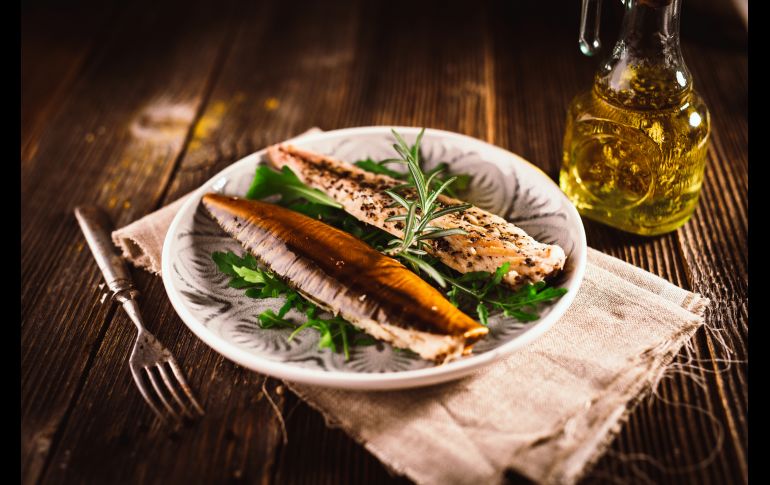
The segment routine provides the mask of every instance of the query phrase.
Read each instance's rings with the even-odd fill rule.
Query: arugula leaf
[[[254,283],[249,282],[242,278],[236,278],[231,279],[228,286],[237,289],[248,289],[253,287]]]
[[[272,328],[276,327],[283,328],[295,328],[296,326],[293,322],[284,319],[280,316],[275,314],[273,311],[268,309],[258,315],[258,318],[260,322],[260,327],[264,329]]]
[[[252,269],[248,267],[242,266],[237,266],[233,265],[232,268],[233,271],[244,280],[249,283],[257,284],[266,282],[266,276],[264,271]]]
[[[447,291],[446,295],[451,304],[457,307],[459,306],[458,297],[458,289],[455,285],[451,285],[450,289]]]
[[[322,220],[332,218],[338,215],[341,211],[338,209],[324,204],[308,202],[296,202],[286,205],[286,207],[297,212],[299,212],[312,218]]]
[[[504,276],[509,272],[510,262],[506,262],[498,268],[480,292],[481,297],[485,297],[490,290],[495,287],[500,285]]]
[[[483,301],[479,302],[476,308],[476,311],[479,318],[479,322],[484,326],[488,326],[488,309]]]
[[[212,258],[222,272],[231,276],[239,276],[233,268],[234,266],[252,268],[252,269],[257,268],[257,262],[255,257],[249,253],[247,253],[241,258],[231,252],[223,253],[225,252],[213,252]]]
[[[259,165],[246,196],[249,199],[262,199],[272,195],[280,194],[281,202],[285,204],[298,199],[304,199],[310,202],[340,209],[343,206],[321,191],[309,187],[300,181],[288,166],[284,166],[279,173],[264,165]]]
[[[383,162],[376,162],[370,158],[354,162],[355,165],[365,170],[373,173],[387,175],[394,178],[403,180],[407,180],[407,174],[395,171],[386,167]]]
[[[283,318],[291,309],[296,307],[300,303],[296,300],[300,300],[302,298],[297,292],[293,292],[288,294],[285,302],[283,306],[279,310],[277,317]]]
[[[470,174],[458,174],[453,176],[455,179],[451,185],[446,188],[446,194],[451,197],[455,198],[459,198],[459,196],[467,191],[470,185],[472,178]],[[449,166],[446,162],[440,162],[431,172],[441,173],[448,170]],[[444,183],[448,180],[437,175],[434,184],[440,184]]]
[[[229,286],[245,290],[245,295],[256,299],[273,298],[285,295],[286,300],[277,313],[270,309],[261,312],[257,317],[261,328],[289,328],[293,330],[288,339],[309,328],[319,331],[319,349],[327,348],[336,353],[339,348],[348,360],[350,345],[369,345],[373,343],[359,330],[341,317],[321,318],[317,317],[319,310],[317,306],[305,298],[270,271],[259,268],[256,259],[247,252],[241,257],[232,252],[214,252],[212,257],[220,271],[232,277]],[[292,308],[306,315],[305,323],[298,323],[285,317]]]

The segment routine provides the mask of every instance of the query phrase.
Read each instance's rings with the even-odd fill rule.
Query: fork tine
[[[194,396],[181,370],[173,357],[168,360],[168,361],[171,368],[180,386],[188,397],[198,413],[202,416],[206,413],[205,412]]]
[[[151,383],[157,394],[164,406],[176,421],[180,421],[181,418],[175,409],[171,405],[162,391],[157,379],[148,366],[144,368],[146,374],[148,375]]]
[[[157,367],[168,389],[174,398],[181,408],[184,414],[192,419],[194,416],[188,407],[181,399],[172,382],[172,380],[169,374],[165,368],[162,362],[156,364],[156,368]]]
[[[151,398],[147,389],[145,383],[138,372],[132,367],[131,372],[138,388],[143,397],[147,403],[155,413],[164,423],[168,423],[168,421],[161,411],[158,408]]]

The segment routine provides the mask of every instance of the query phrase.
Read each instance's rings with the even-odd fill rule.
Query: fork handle
[[[127,293],[131,294],[135,292],[133,283],[128,269],[123,259],[116,251],[110,237],[111,225],[109,218],[104,211],[94,206],[80,206],[75,208],[75,215],[93,255],[105,279],[108,288],[112,291],[114,296],[123,295]]]

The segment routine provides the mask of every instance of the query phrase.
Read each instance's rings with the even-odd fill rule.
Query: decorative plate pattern
[[[183,206],[172,223],[164,244],[162,259],[163,281],[174,307],[193,332],[219,352],[242,365],[273,376],[306,383],[361,389],[389,389],[431,384],[460,377],[487,363],[491,362],[540,335],[562,315],[573,299],[582,279],[586,257],[585,234],[579,215],[557,186],[543,172],[514,154],[473,138],[438,130],[426,130],[422,143],[423,155],[429,168],[445,161],[451,172],[472,174],[472,181],[465,198],[477,205],[512,221],[538,240],[561,245],[567,254],[567,265],[557,284],[570,290],[558,302],[542,307],[540,320],[524,324],[500,315],[490,315],[490,333],[475,345],[473,355],[438,367],[408,352],[400,351],[384,343],[352,348],[349,361],[339,353],[318,349],[318,334],[307,330],[288,341],[289,329],[261,329],[255,316],[268,308],[276,310],[284,303],[282,298],[256,300],[244,296],[243,291],[227,287],[228,278],[220,273],[211,259],[211,252],[230,250],[243,252],[238,242],[225,234],[200,205],[202,194],[216,190],[233,195],[244,195],[258,165],[264,163],[264,150],[238,161],[204,184]],[[393,157],[391,127],[363,127],[308,135],[293,142],[296,146],[327,154],[349,162],[370,157],[375,160]],[[408,142],[412,143],[420,129],[396,128]],[[301,316],[290,312],[286,318]]]

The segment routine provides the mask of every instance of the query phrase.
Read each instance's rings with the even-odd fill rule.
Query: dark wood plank
[[[88,56],[103,38],[114,23],[118,5],[88,0],[63,4],[43,4],[27,6],[21,12],[21,48],[22,52],[21,75],[22,90],[21,111],[21,126],[22,162],[29,159],[37,149],[37,145],[29,142],[38,139],[37,135],[43,124],[53,116],[62,104],[68,92]]]
[[[739,361],[727,372],[716,374],[716,390],[725,410],[725,431],[736,450],[742,481],[748,481],[747,459],[748,433],[748,382],[747,378],[748,344],[748,138],[747,96],[748,68],[746,55],[736,55],[733,49],[716,46],[704,55],[691,55],[694,74],[713,80],[701,83],[700,90],[709,106],[712,117],[712,133],[707,170],[700,204],[691,221],[678,234],[684,258],[690,270],[688,274],[691,288],[713,300],[706,317],[708,327],[716,329],[717,335],[708,339],[709,355],[712,361],[711,367],[716,370],[726,367],[720,359],[731,359]],[[720,69],[714,70],[713,65],[719,65]]]
[[[556,181],[562,158],[562,144],[567,106],[576,94],[590,87],[596,63],[580,56],[577,46],[577,5],[560,5],[566,11],[561,15],[548,15],[545,6],[508,4],[503,2],[494,2],[488,14],[488,28],[492,36],[491,50],[494,60],[494,107],[496,126],[494,143],[518,154],[542,169]]]
[[[168,200],[172,200],[196,187],[223,168],[240,158],[278,140],[282,140],[315,126],[327,129],[345,124],[346,114],[343,110],[350,83],[349,68],[354,59],[354,34],[358,26],[358,4],[336,5],[325,2],[309,2],[303,5],[303,14],[313,22],[300,22],[295,19],[297,7],[279,2],[271,2],[247,21],[234,40],[233,47],[210,99],[196,127],[188,149],[170,188]]]
[[[120,20],[90,59],[59,114],[40,131],[37,151],[23,164],[22,199],[22,474],[24,483],[35,483],[44,471],[51,453],[65,451],[58,448],[62,426],[71,417],[89,421],[91,409],[74,407],[74,400],[82,388],[115,309],[98,303],[100,276],[71,213],[75,204],[96,203],[108,208],[117,224],[123,224],[154,208],[168,180],[194,118],[225,30],[202,30],[213,19],[199,5],[188,5],[184,11],[167,9],[164,23],[164,9],[148,10],[145,5],[136,2],[121,12]],[[110,407],[95,408],[112,415],[125,404],[113,402]],[[57,468],[58,477],[76,476],[79,470],[70,468],[70,475]],[[93,452],[93,446],[77,450],[87,454]],[[134,385],[127,379],[119,381],[127,388]],[[106,386],[114,377],[102,375]]]

